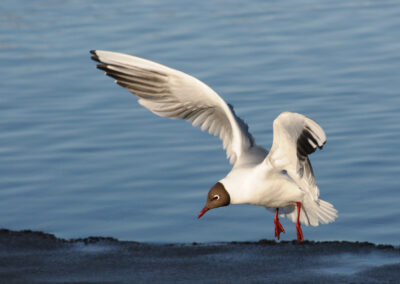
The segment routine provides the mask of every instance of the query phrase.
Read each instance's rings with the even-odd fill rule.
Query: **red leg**
[[[283,227],[279,221],[278,215],[279,209],[280,208],[276,208],[276,212],[274,221],[275,227],[275,236],[279,241],[280,237],[280,233],[282,232],[284,233],[285,231]]]
[[[304,241],[303,235],[300,223],[300,218],[301,204],[300,202],[296,202],[297,206],[297,213],[298,213],[296,226],[297,238],[297,242],[300,243],[303,241]]]

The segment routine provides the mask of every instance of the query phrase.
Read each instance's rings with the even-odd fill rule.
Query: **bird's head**
[[[198,218],[202,217],[207,211],[211,209],[229,205],[230,203],[230,196],[228,192],[226,190],[223,184],[219,182],[217,182],[209,191],[208,193],[205,207],[201,210],[198,216]]]

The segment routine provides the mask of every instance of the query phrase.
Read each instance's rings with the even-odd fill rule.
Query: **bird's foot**
[[[282,225],[279,221],[278,214],[279,209],[276,209],[276,213],[274,221],[275,227],[275,236],[279,241],[280,237],[280,233],[285,233],[285,231]]]
[[[300,224],[296,224],[297,240],[298,243],[302,243],[300,242],[304,241],[303,233],[301,228]]]
[[[297,206],[297,213],[298,213],[296,226],[297,238],[297,242],[300,243],[305,240],[304,239],[303,234],[300,223],[300,218],[301,204],[300,202],[296,202]]]
[[[285,233],[285,231],[283,227],[279,221],[280,220],[274,220],[275,226],[275,236],[279,241],[280,237],[280,233]]]

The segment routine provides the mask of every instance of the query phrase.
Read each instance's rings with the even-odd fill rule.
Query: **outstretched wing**
[[[99,62],[97,68],[105,71],[107,75],[116,79],[116,83],[126,88],[139,98],[139,103],[157,115],[174,119],[184,119],[191,122],[195,126],[200,126],[203,131],[208,130],[209,134],[219,135],[231,164],[235,163],[243,153],[254,145],[254,139],[248,131],[248,126],[239,118],[235,114],[232,107],[225,102],[219,95],[204,83],[191,76],[184,73],[148,60],[120,53],[96,50],[92,50],[92,59]]]
[[[322,128],[314,121],[301,114],[296,113],[284,112],[279,115],[273,122],[273,143],[269,154],[265,160],[278,170],[286,171],[289,176],[302,188],[309,191],[316,200],[319,195],[319,190],[315,182],[315,178],[311,164],[307,156],[311,154],[319,147],[321,150],[326,141],[326,135]]]

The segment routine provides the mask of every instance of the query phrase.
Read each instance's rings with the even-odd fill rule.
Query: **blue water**
[[[396,1],[198,1],[108,1],[49,0],[27,1],[2,0],[0,8],[0,228],[42,230],[66,238],[93,235],[112,236],[120,239],[153,242],[171,242],[253,240],[273,237],[273,214],[260,207],[237,205],[210,211],[200,221],[195,218],[203,206],[208,189],[231,169],[219,140],[182,121],[175,121],[157,117],[137,104],[135,97],[103,75],[90,60],[89,49],[102,49],[123,52],[150,59],[189,73],[204,81],[235,107],[237,114],[247,121],[258,144],[270,147],[272,140],[272,121],[280,112],[288,110],[303,113],[320,123],[327,133],[328,141],[324,149],[311,156],[322,198],[334,204],[340,216],[334,224],[303,228],[305,238],[311,240],[352,240],[399,244],[400,220],[400,2]],[[286,230],[281,239],[295,239],[294,223],[281,219]]]

